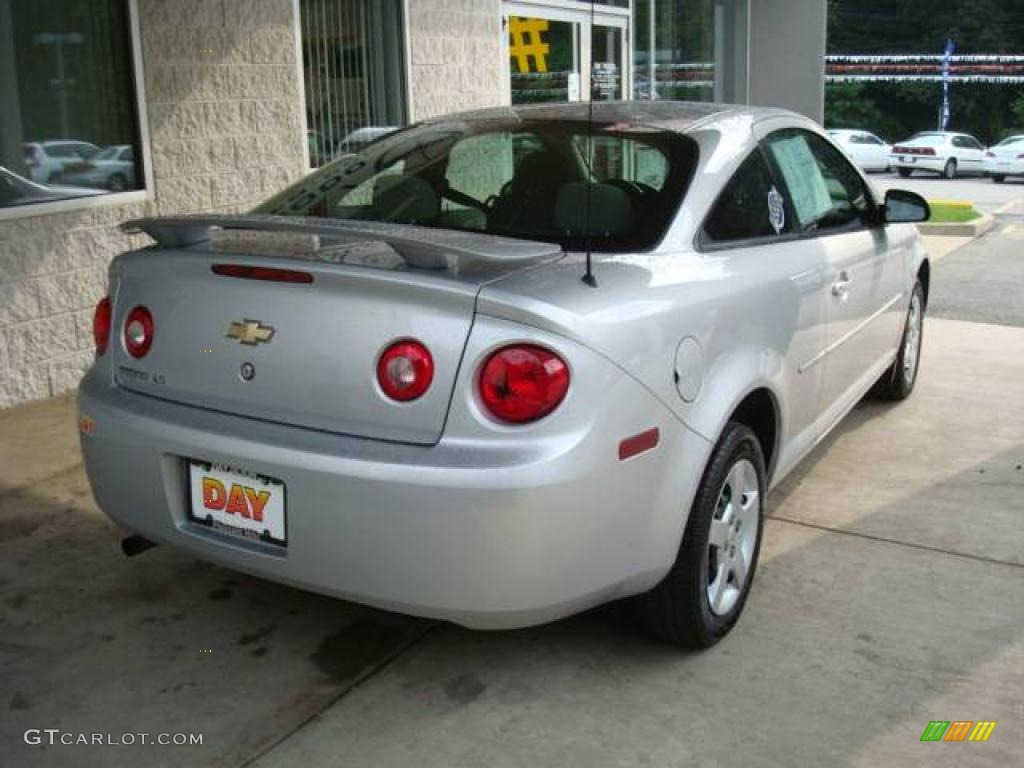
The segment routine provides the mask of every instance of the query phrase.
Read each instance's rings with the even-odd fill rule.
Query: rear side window
[[[755,150],[742,164],[724,188],[705,222],[702,238],[707,243],[718,244],[765,238],[771,238],[790,231],[790,224],[785,202],[781,193],[776,186],[768,166],[760,150]]]
[[[871,195],[859,174],[842,153],[823,138],[813,133],[797,129],[786,129],[770,135],[765,143],[767,151],[785,185],[796,216],[799,230],[804,232],[838,229],[860,224],[873,207]]]

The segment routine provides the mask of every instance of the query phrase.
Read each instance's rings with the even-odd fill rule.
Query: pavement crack
[[[911,542],[845,529],[813,523],[796,519],[773,515],[769,515],[766,519],[816,530],[850,536],[866,540],[945,555],[1024,570],[1024,563],[1017,563],[949,549]]]

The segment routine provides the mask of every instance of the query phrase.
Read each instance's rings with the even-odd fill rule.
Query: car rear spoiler
[[[411,268],[438,269],[453,267],[460,261],[475,261],[501,265],[525,264],[550,259],[563,253],[560,245],[550,243],[515,239],[479,233],[437,229],[413,225],[350,220],[248,214],[236,215],[201,214],[134,219],[121,224],[121,230],[128,234],[146,233],[164,247],[183,247],[208,241],[215,230],[233,230],[321,235],[353,242],[377,241],[387,243]]]

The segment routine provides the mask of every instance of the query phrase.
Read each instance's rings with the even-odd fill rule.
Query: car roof
[[[640,125],[682,132],[724,116],[747,116],[754,121],[768,117],[787,116],[798,117],[793,113],[778,108],[756,107],[709,102],[657,101],[636,100],[632,101],[616,101],[532,104],[483,109],[442,116],[424,121],[426,125],[460,120],[477,121],[518,119],[523,120],[554,120],[587,121],[591,119],[598,125],[612,125],[617,124]]]

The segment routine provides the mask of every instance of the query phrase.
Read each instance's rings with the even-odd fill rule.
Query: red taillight
[[[94,311],[93,320],[93,334],[95,347],[97,355],[103,355],[108,346],[112,322],[112,316],[111,303],[109,297],[104,297],[98,303]]]
[[[151,314],[148,309],[141,305],[133,308],[126,317],[124,328],[124,345],[129,354],[137,359],[146,355],[152,345],[154,333],[154,326]]]
[[[266,267],[231,264],[215,264],[211,268],[214,273],[221,276],[267,281],[306,284],[312,284],[314,275],[304,271]]]
[[[934,156],[936,154],[934,148],[907,147],[905,146],[895,146],[892,150],[892,154],[899,154],[922,155]]]
[[[412,401],[423,395],[431,385],[434,372],[434,364],[429,350],[420,342],[413,340],[403,340],[394,343],[383,352],[378,360],[377,371],[378,382],[383,392],[391,399],[402,402]]]
[[[551,351],[535,345],[511,345],[494,352],[485,362],[480,376],[479,389],[481,400],[489,412],[499,420],[514,423],[525,423],[537,420],[553,411],[563,400],[568,389],[570,377],[568,368],[564,361]]]

